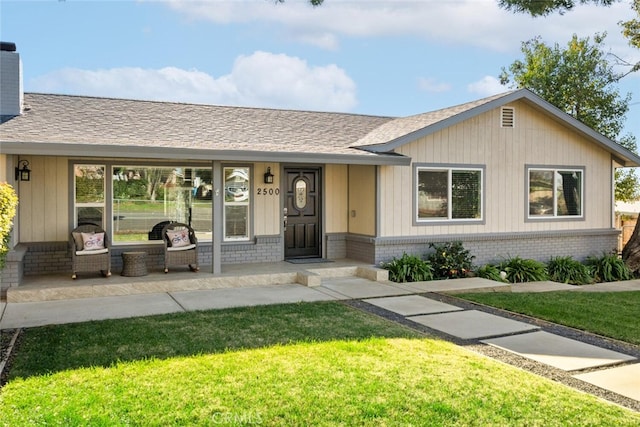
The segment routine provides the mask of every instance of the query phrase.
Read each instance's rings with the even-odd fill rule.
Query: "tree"
[[[607,7],[612,5],[617,0],[498,0],[498,5],[504,9],[518,13],[527,13],[534,17],[546,16],[557,11],[561,15],[568,11],[572,10],[576,4],[586,4],[590,3]],[[622,33],[629,41],[630,45],[640,49],[640,0],[634,0],[631,4],[631,8],[637,16],[627,21],[619,23],[622,28]],[[640,61],[634,64],[625,61],[618,58],[620,61],[619,65],[629,66],[629,71],[625,75],[633,72],[640,71]]]
[[[514,87],[526,87],[551,103],[602,134],[632,151],[636,151],[635,136],[629,135],[621,136],[631,94],[621,96],[615,85],[620,80],[620,74],[615,73],[602,47],[606,35],[596,34],[591,44],[589,38],[579,39],[575,34],[564,49],[556,44],[550,48],[537,37],[522,44],[523,60],[515,60],[507,70],[503,68],[500,78],[502,84]],[[632,200],[638,197],[638,179],[632,172],[619,170],[616,174],[616,200]],[[623,259],[629,260],[628,265],[637,265],[635,272],[640,272],[640,225],[634,232],[638,239],[634,242],[632,238],[623,252]],[[629,259],[637,255],[637,260]]]

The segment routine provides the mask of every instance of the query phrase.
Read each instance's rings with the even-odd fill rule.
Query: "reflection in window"
[[[162,239],[161,228],[167,221],[182,222],[191,225],[200,239],[210,239],[212,227],[212,172],[210,168],[198,168],[179,166],[114,166],[112,170],[113,196],[113,231],[114,241],[125,242],[135,242]]]
[[[482,219],[482,169],[453,169],[435,168],[431,169],[417,168],[417,220],[437,220]]]
[[[105,183],[104,179],[105,165],[74,165],[74,204],[75,224],[80,225],[89,223],[97,225],[104,229],[105,195]]]
[[[529,199],[529,217],[533,218],[550,217],[582,216],[583,172],[579,170],[530,169],[527,177],[529,177],[528,189]]]
[[[224,170],[224,232],[225,240],[247,240],[249,237],[249,216],[250,194],[250,171],[248,167],[225,167]]]

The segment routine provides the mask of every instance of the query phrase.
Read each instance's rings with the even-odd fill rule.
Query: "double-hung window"
[[[415,194],[416,222],[425,223],[436,221],[483,221],[483,175],[484,171],[482,167],[441,167],[417,166],[415,174]]]
[[[583,218],[583,202],[584,170],[580,168],[563,168],[527,167],[528,205],[528,218],[533,219],[566,218]]]

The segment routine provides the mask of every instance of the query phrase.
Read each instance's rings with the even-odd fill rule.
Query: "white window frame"
[[[73,163],[73,179],[72,183],[73,189],[73,214],[74,228],[78,226],[78,208],[86,208],[93,207],[102,209],[102,213],[101,224],[99,224],[102,229],[106,229],[107,205],[107,187],[106,189],[107,181],[107,168],[106,164],[98,163]],[[77,202],[77,188],[76,181],[77,177],[75,173],[77,167],[84,168],[102,168],[103,173],[102,198],[103,198],[102,202]]]
[[[414,220],[417,225],[440,223],[480,223],[484,222],[484,205],[485,193],[484,188],[485,172],[485,168],[481,166],[464,165],[460,166],[455,165],[447,166],[416,165],[414,175]],[[430,172],[428,171],[439,172],[447,172],[447,217],[421,218],[419,216],[420,197],[419,184],[419,176],[420,172]],[[453,197],[452,178],[453,172],[459,171],[471,171],[480,173],[479,182],[480,203],[479,208],[479,218],[452,218],[453,207],[452,204]]]
[[[223,203],[222,209],[223,215],[223,242],[234,242],[249,241],[251,238],[251,213],[252,191],[252,167],[245,165],[223,165],[222,170],[222,179],[224,190],[222,199]],[[227,169],[246,169],[248,173],[247,187],[247,200],[235,201],[227,201],[226,196],[227,188],[225,178]],[[226,206],[246,206],[246,213],[245,236],[227,236],[227,213]]]
[[[566,167],[562,166],[558,167],[548,166],[526,166],[526,187],[525,191],[526,207],[526,218],[531,221],[560,220],[580,220],[584,219],[585,196],[585,167]],[[558,184],[556,178],[556,174],[561,172],[569,172],[573,173],[580,172],[580,215],[558,215]],[[547,172],[552,172],[553,176],[553,188],[552,192],[553,204],[553,210],[552,214],[544,215],[531,215],[531,203],[530,194],[531,184],[530,180],[532,171]]]

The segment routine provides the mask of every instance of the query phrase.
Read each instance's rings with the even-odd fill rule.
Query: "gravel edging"
[[[576,390],[596,396],[607,401],[640,413],[640,402],[574,378],[573,375],[590,372],[637,362],[628,362],[605,367],[591,368],[569,372],[538,362],[481,342],[477,339],[461,339],[427,327],[407,319],[402,315],[398,314],[359,300],[348,300],[343,302],[350,306],[401,324],[417,331],[448,341],[482,355],[563,384]],[[424,293],[419,295],[468,310],[477,310],[537,326],[540,330],[600,347],[627,354],[640,360],[640,347],[624,342],[615,340],[535,318],[479,304],[448,295],[436,293]]]
[[[21,329],[9,329],[0,331],[0,388],[6,383],[13,356],[13,351],[19,338],[21,335]]]

